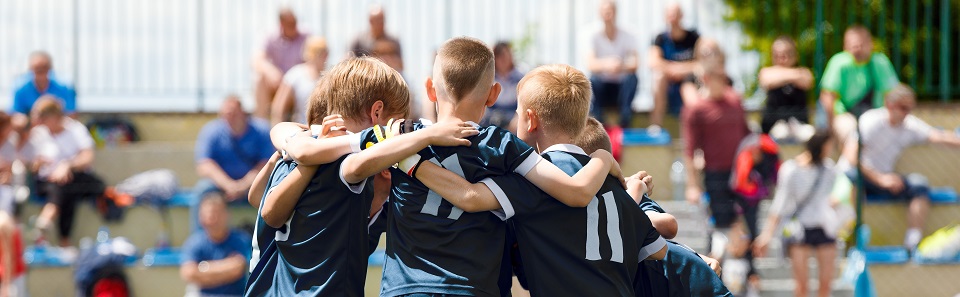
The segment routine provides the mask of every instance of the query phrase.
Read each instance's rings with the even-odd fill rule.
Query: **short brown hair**
[[[341,114],[345,119],[358,120],[365,120],[370,117],[367,113],[376,101],[383,101],[383,114],[388,116],[398,114],[405,116],[409,113],[410,103],[410,93],[406,83],[399,73],[376,58],[366,57],[350,57],[339,63],[322,76],[311,96],[307,108],[307,118],[308,124],[320,124],[325,116],[329,114]]]
[[[542,126],[564,133],[572,137],[576,137],[584,127],[590,105],[591,87],[589,79],[580,71],[568,65],[558,64],[539,66],[528,73],[518,84],[518,98],[525,108],[535,111],[540,119]]]
[[[612,150],[612,146],[610,138],[603,126],[597,119],[590,117],[587,120],[580,134],[573,140],[573,144],[579,146],[588,154],[600,149],[610,151]]]
[[[480,40],[467,37],[456,37],[445,42],[438,50],[435,65],[435,74],[439,73],[439,77],[433,78],[437,88],[449,96],[455,102],[459,101],[478,88],[481,84],[489,81],[492,86],[494,71],[494,52]]]
[[[868,28],[862,25],[858,24],[853,24],[846,29],[844,33],[844,37],[848,34],[854,34],[854,33],[866,38],[872,40],[872,35]]]
[[[38,118],[43,118],[49,116],[63,116],[63,110],[61,105],[60,100],[52,95],[43,95],[35,102],[31,111],[31,115]]]

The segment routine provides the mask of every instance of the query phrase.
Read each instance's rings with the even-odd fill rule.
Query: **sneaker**
[[[918,245],[922,239],[922,232],[918,229],[912,228],[907,230],[905,235],[904,242],[904,246],[912,256]]]
[[[655,136],[659,135],[662,131],[662,127],[654,124],[647,127],[646,130],[647,134],[651,136]]]

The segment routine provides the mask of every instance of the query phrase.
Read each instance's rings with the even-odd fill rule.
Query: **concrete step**
[[[137,205],[126,209],[122,221],[105,223],[91,202],[83,202],[78,205],[71,242],[77,247],[82,237],[95,238],[101,226],[107,227],[111,236],[119,236],[126,237],[141,251],[155,246],[160,235],[165,232],[169,244],[176,247],[181,245],[191,235],[189,207],[172,207],[162,210],[146,205]],[[236,227],[251,226],[255,223],[257,210],[246,204],[231,204],[229,208],[230,214],[230,225]],[[21,222],[32,222],[32,218],[39,214],[42,205],[34,203],[26,203],[21,215]],[[33,232],[22,232],[24,243],[28,244],[33,242]],[[56,242],[57,238],[55,227],[44,236],[52,242]]]
[[[164,168],[173,170],[177,176],[181,187],[192,187],[198,179],[195,167],[194,156],[194,141],[147,141],[120,146],[99,148],[95,152],[96,157],[93,166],[95,172],[109,185],[114,185],[134,175],[148,170]]]
[[[887,202],[883,203],[869,203],[864,206],[864,223],[870,225],[872,231],[871,236],[870,245],[877,246],[896,246],[902,244],[907,225],[907,216],[908,204],[905,202]],[[930,235],[936,230],[942,227],[960,222],[960,204],[932,204],[929,215],[927,215],[924,230],[924,236]]]
[[[216,113],[126,113],[122,114],[108,113],[95,113],[93,114],[80,114],[79,118],[81,122],[86,123],[95,118],[124,118],[128,120],[135,126],[142,141],[170,141],[174,142],[187,141],[194,141],[202,127],[208,122],[218,117]]]

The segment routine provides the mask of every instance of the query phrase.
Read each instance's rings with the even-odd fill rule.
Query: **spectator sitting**
[[[782,221],[789,221],[796,218],[803,228],[803,236],[801,242],[788,242],[786,248],[791,259],[797,296],[808,296],[808,257],[812,254],[816,257],[818,265],[819,287],[818,296],[830,296],[837,252],[836,240],[838,228],[836,214],[832,207],[831,193],[836,176],[834,161],[829,157],[834,146],[830,130],[819,130],[806,143],[805,151],[796,157],[785,162],[779,169],[777,189],[763,233],[756,240],[753,247],[755,255],[762,256],[773,238],[781,231]]]
[[[726,58],[725,54],[716,40],[708,38],[701,38],[696,44],[694,48],[694,58],[697,62],[693,68],[693,72],[682,80],[680,84],[680,93],[685,107],[689,108],[701,101],[702,96],[701,91],[705,91],[704,85],[702,77],[707,70],[703,68],[708,65],[724,70]],[[733,83],[732,79],[724,73],[725,79],[727,86],[733,87]]]
[[[196,169],[200,178],[195,187],[196,197],[202,197],[211,192],[222,192],[228,202],[243,202],[255,176],[275,150],[270,142],[268,125],[264,120],[249,117],[244,113],[238,95],[229,95],[221,105],[219,118],[207,124],[201,129],[196,143],[195,152]],[[191,230],[199,230],[196,222],[199,199],[191,201]]]
[[[250,256],[251,237],[243,232],[228,228],[229,214],[226,208],[226,202],[219,193],[212,193],[204,197],[200,207],[200,220],[203,230],[194,232],[184,243],[181,252],[182,259],[180,269],[180,275],[183,280],[199,287],[201,296],[242,296],[244,289],[247,262]]]
[[[45,196],[47,200],[36,221],[36,227],[40,230],[45,230],[55,217],[59,216],[58,225],[60,246],[65,247],[70,246],[70,239],[77,202],[82,198],[97,197],[104,195],[106,188],[102,180],[90,171],[94,158],[93,139],[84,125],[64,115],[59,101],[51,96],[43,96],[36,102],[31,112],[32,121],[37,126],[31,130],[31,137],[37,151],[37,161],[39,167],[37,188],[40,196]]]
[[[693,73],[694,67],[694,48],[699,39],[699,35],[696,31],[686,30],[681,26],[682,12],[679,3],[673,3],[667,6],[665,16],[668,27],[666,31],[656,36],[648,54],[648,65],[654,72],[654,108],[650,116],[650,132],[660,131],[664,114],[668,112],[672,115],[677,116],[685,103],[680,91],[681,81]]]
[[[848,28],[844,34],[844,51],[831,57],[822,75],[820,82],[821,91],[820,96],[820,103],[826,115],[826,126],[834,130],[842,143],[846,143],[847,137],[857,128],[856,119],[867,110],[883,106],[884,94],[894,88],[899,82],[897,75],[888,57],[881,53],[874,53],[871,33],[863,26],[855,25]]]
[[[495,81],[501,85],[501,92],[493,106],[488,107],[481,124],[482,126],[494,125],[515,132],[516,130],[516,122],[513,117],[516,113],[517,101],[517,85],[524,75],[515,66],[510,42],[502,41],[495,44],[493,48],[495,71]]]
[[[588,67],[591,74],[591,84],[593,95],[591,107],[591,115],[605,124],[602,109],[603,104],[614,100],[619,111],[619,127],[625,128],[630,126],[633,114],[632,103],[635,96],[638,83],[637,75],[638,57],[636,46],[636,41],[631,34],[619,28],[616,23],[616,4],[612,1],[603,1],[600,5],[600,15],[605,27],[591,37],[592,47],[587,56]]]
[[[759,84],[767,93],[766,105],[762,114],[761,126],[763,133],[769,134],[776,123],[782,121],[786,124],[791,122],[809,124],[809,113],[807,105],[807,93],[813,87],[814,81],[812,72],[807,68],[797,66],[797,50],[795,42],[790,37],[782,36],[773,41],[772,54],[773,66],[762,68],[758,75]],[[799,136],[793,138],[804,140],[808,137]],[[796,131],[790,135],[796,135],[800,131]],[[781,139],[778,134],[775,138]]]
[[[924,220],[929,210],[928,190],[925,177],[918,174],[906,176],[894,172],[894,166],[904,149],[914,144],[929,143],[949,145],[960,149],[960,139],[956,134],[942,131],[934,128],[910,113],[916,105],[916,95],[907,85],[898,84],[886,94],[884,107],[867,111],[860,118],[859,126],[862,145],[861,156],[862,180],[867,197],[876,196],[887,196],[895,199],[910,200],[908,212],[908,228],[905,235],[904,246],[914,250],[921,239]],[[850,145],[856,145],[855,137],[850,137]],[[856,174],[851,172],[851,180]]]
[[[305,106],[321,74],[324,70],[328,54],[327,41],[322,37],[311,37],[305,42],[303,53],[304,62],[289,69],[284,76],[276,95],[271,110],[271,125],[289,120],[300,123],[305,123]]]
[[[368,56],[373,55],[378,41],[388,42],[394,44],[396,56],[400,58],[392,63],[387,64],[399,72],[403,71],[402,52],[402,48],[398,39],[388,34],[385,29],[385,13],[383,7],[379,5],[375,5],[370,8],[368,20],[370,26],[369,31],[360,33],[351,43],[350,50],[351,54],[358,57],[363,56]]]
[[[29,68],[33,75],[31,79],[24,84],[15,92],[11,112],[25,115],[29,114],[36,101],[43,95],[51,95],[58,99],[64,107],[64,112],[68,114],[74,114],[76,103],[75,99],[76,95],[74,90],[69,86],[63,84],[52,78],[50,74],[52,67],[52,59],[50,55],[42,50],[31,53],[29,60]]]
[[[269,119],[271,102],[282,82],[286,72],[293,67],[304,62],[302,52],[308,36],[297,29],[297,20],[292,10],[283,7],[279,12],[279,24],[280,30],[279,34],[269,37],[266,42],[263,50],[254,57],[253,65],[258,76],[254,91],[256,102],[254,116],[263,119]]]

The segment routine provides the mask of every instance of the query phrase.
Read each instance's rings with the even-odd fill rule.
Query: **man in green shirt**
[[[835,131],[842,141],[856,128],[856,118],[868,109],[877,108],[883,106],[883,96],[900,82],[888,57],[881,53],[873,53],[872,34],[864,27],[857,24],[846,29],[844,36],[844,51],[836,54],[830,59],[822,76],[820,84],[821,89],[820,102],[827,116],[827,126]]]

